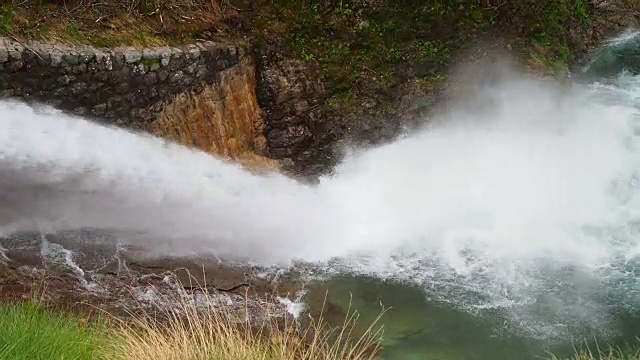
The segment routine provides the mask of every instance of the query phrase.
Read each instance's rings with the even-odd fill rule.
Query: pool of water
[[[380,323],[384,328],[382,359],[395,360],[480,360],[544,359],[550,358],[552,354],[562,358],[571,356],[576,348],[587,347],[591,348],[612,346],[623,347],[634,342],[640,328],[640,315],[627,308],[609,308],[607,328],[571,328],[561,337],[540,338],[531,336],[521,329],[512,328],[513,319],[502,311],[487,309],[472,311],[457,309],[449,304],[430,300],[423,290],[416,287],[367,277],[338,276],[328,280],[311,283],[306,298],[311,313],[318,314],[323,305],[325,319],[334,326],[340,326],[349,307],[360,315],[357,328],[362,333],[376,318],[386,308]],[[594,317],[601,318],[603,314],[594,314]]]

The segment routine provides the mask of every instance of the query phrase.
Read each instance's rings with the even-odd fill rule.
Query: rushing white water
[[[159,254],[189,255],[210,252],[227,259],[248,259],[263,265],[286,264],[296,260],[321,264],[328,271],[350,272],[409,282],[425,288],[429,295],[467,309],[492,308],[510,309],[510,320],[543,333],[572,321],[601,324],[606,320],[600,299],[614,283],[620,291],[616,301],[637,308],[639,299],[635,267],[640,255],[640,203],[637,179],[640,163],[637,98],[640,93],[639,78],[622,76],[617,84],[564,87],[516,77],[482,88],[471,106],[443,113],[433,126],[394,143],[348,157],[333,176],[322,179],[318,186],[305,186],[279,175],[257,176],[215,158],[152,137],[97,125],[47,108],[34,108],[15,102],[0,101],[0,233],[7,235],[17,231],[98,228],[119,231],[124,242],[143,244]]]
[[[348,220],[346,245],[332,244],[337,247],[349,246],[360,251],[358,255],[328,263],[330,271],[363,274],[415,284],[425,289],[430,297],[473,311],[489,308],[502,309],[511,324],[537,336],[565,336],[568,328],[589,328],[607,332],[608,306],[640,308],[640,285],[637,266],[640,262],[640,203],[638,181],[640,166],[637,99],[640,94],[640,78],[623,75],[612,85],[596,85],[562,89],[530,80],[511,80],[483,90],[480,109],[453,111],[432,128],[396,143],[355,156],[343,164],[335,178],[325,180],[320,186],[326,197],[345,200],[341,204]]]
[[[309,243],[321,247],[316,240],[331,233],[330,220],[322,216],[329,210],[315,191],[282,176],[258,177],[206,154],[197,152],[147,136],[101,126],[62,114],[49,108],[32,109],[23,104],[4,102],[0,104],[0,231],[6,234],[18,231],[42,229],[46,231],[86,228],[102,228],[121,231],[128,242],[147,244],[159,252],[186,255],[209,251],[226,258],[243,257],[265,263],[284,262],[292,256],[304,257]],[[305,213],[305,204],[311,205],[311,210]]]

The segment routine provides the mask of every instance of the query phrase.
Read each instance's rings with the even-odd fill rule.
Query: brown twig
[[[17,37],[10,33],[9,35],[11,38],[12,39],[17,42],[21,45],[26,49],[33,53],[38,59],[42,61],[43,60],[41,56],[36,52],[28,46],[19,40]]]
[[[483,10],[496,10],[503,6],[507,4],[507,1],[505,1],[501,3],[496,5],[490,6],[483,8]]]

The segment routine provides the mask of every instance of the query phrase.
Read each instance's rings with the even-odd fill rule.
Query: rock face
[[[100,122],[151,132],[156,135],[227,158],[238,160],[251,169],[270,170],[279,168],[279,162],[261,156],[265,150],[264,125],[256,96],[256,70],[252,55],[242,46],[210,42],[203,42],[180,48],[158,48],[136,49],[132,48],[98,49],[90,47],[66,47],[32,42],[25,44],[0,38],[0,97],[15,97],[30,101],[47,103],[65,111],[91,118]]]
[[[632,10],[633,6],[630,1],[622,0],[590,0],[589,5],[594,9],[594,23],[591,27],[593,37],[596,41],[600,41],[614,35],[621,30],[633,28],[637,28],[640,24],[640,12]]]
[[[264,111],[265,122],[266,148],[267,154],[272,158],[281,160],[285,168],[296,173],[316,175],[323,172],[324,168],[323,163],[331,157],[332,151],[328,146],[335,138],[331,132],[340,130],[331,125],[331,119],[321,114],[319,107],[326,97],[325,87],[317,67],[312,64],[297,60],[276,58],[269,61],[262,59],[262,64],[258,82],[258,98]]]
[[[106,123],[150,132],[186,145],[237,160],[257,169],[277,169],[282,164],[285,169],[301,178],[312,179],[331,170],[339,159],[342,140],[360,143],[376,142],[398,133],[398,121],[383,121],[373,116],[353,118],[336,111],[329,111],[323,106],[328,96],[318,65],[271,54],[269,60],[258,58],[259,67],[249,50],[241,46],[210,42],[204,42],[180,48],[129,48],[99,49],[91,47],[72,47],[33,42],[23,43],[0,38],[0,97],[14,97],[29,101],[48,103],[62,110]]]
[[[137,49],[133,48],[101,49],[89,47],[69,47],[36,43],[21,43],[0,38],[0,97],[15,97],[49,103],[63,110],[85,116],[102,119],[110,123],[144,129],[163,107],[163,103],[188,90],[202,90],[206,84],[219,84],[221,72],[238,64],[245,55],[246,50],[238,46],[209,42],[178,48]]]
[[[266,140],[263,135],[264,124],[256,96],[256,76],[253,58],[244,56],[235,66],[223,70],[218,73],[218,80],[215,84],[207,85],[200,91],[188,91],[178,95],[173,101],[167,104],[149,129],[154,134],[225,157],[241,161],[252,160],[251,167],[277,168],[277,162],[258,156],[264,153]]]
[[[401,116],[387,118],[371,113],[341,113],[324,105],[329,95],[318,65],[314,63],[282,58],[277,55],[267,53],[261,60],[258,83],[258,99],[263,110],[265,121],[266,151],[269,157],[281,160],[283,168],[296,175],[312,180],[329,173],[340,160],[345,146],[351,144],[361,146],[375,145],[391,140],[402,132],[406,119]],[[377,105],[362,104],[364,109]]]

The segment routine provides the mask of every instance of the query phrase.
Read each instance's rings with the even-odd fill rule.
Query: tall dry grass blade
[[[153,359],[162,360],[178,359],[193,360],[225,359],[272,360],[352,360],[371,359],[379,349],[379,332],[372,331],[374,324],[360,338],[352,339],[353,328],[358,317],[350,311],[336,336],[331,336],[332,331],[326,328],[322,319],[312,321],[311,325],[299,332],[299,325],[291,316],[274,313],[268,302],[264,303],[259,311],[265,316],[261,317],[251,313],[255,308],[250,308],[246,299],[243,317],[239,319],[237,309],[222,301],[219,294],[209,293],[205,285],[196,291],[202,295],[195,295],[176,285],[184,291],[176,291],[171,300],[172,305],[157,310],[164,314],[160,319],[137,315],[133,315],[133,321],[122,322],[113,335],[115,339],[114,359],[131,360]],[[191,289],[194,283],[198,286],[196,279],[190,276]]]

